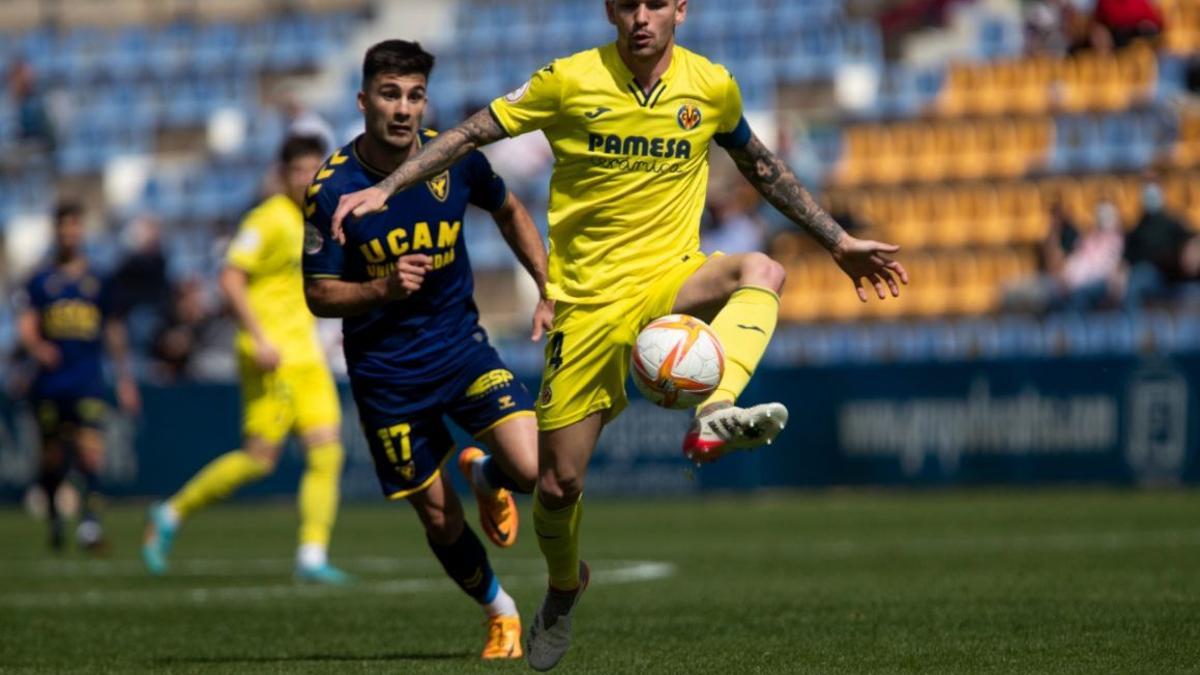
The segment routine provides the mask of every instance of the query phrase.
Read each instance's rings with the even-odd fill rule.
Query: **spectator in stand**
[[[1097,0],[1093,16],[1094,23],[1105,30],[1111,37],[1111,43],[1117,48],[1123,48],[1138,39],[1155,37],[1163,31],[1163,20],[1162,13],[1152,0]]]
[[[1057,205],[1052,209],[1050,230],[1040,249],[1041,272],[1033,278],[1018,281],[1005,289],[1002,305],[1008,310],[1040,312],[1059,310],[1084,311],[1104,306],[1112,296],[1112,279],[1120,267],[1124,243],[1119,214],[1115,206],[1107,200],[1097,204],[1095,228],[1081,235],[1061,206]]]
[[[1097,207],[1095,228],[1080,237],[1076,246],[1064,260],[1058,278],[1061,290],[1058,306],[1068,310],[1085,311],[1102,307],[1112,296],[1112,280],[1121,267],[1124,238],[1118,209],[1112,202],[1106,200],[1099,203]]]
[[[18,59],[9,69],[8,78],[8,86],[9,96],[17,112],[17,133],[22,152],[48,156],[56,147],[54,129],[45,99],[38,89],[34,70],[28,62]]]
[[[1143,214],[1134,230],[1127,235],[1125,246],[1125,260],[1127,264],[1125,306],[1128,311],[1137,311],[1148,302],[1170,299],[1179,283],[1195,275],[1194,251],[1197,244],[1196,236],[1177,218],[1166,210],[1161,185],[1153,178],[1149,178],[1143,186],[1142,197]]]
[[[751,186],[743,181],[745,189],[738,188],[720,198],[710,200],[707,222],[708,227],[703,228],[701,234],[702,241],[701,248],[706,251],[721,251],[728,254],[745,253],[765,250],[766,226],[754,211],[758,201],[758,195]]]
[[[130,327],[131,340],[136,348],[148,348],[153,334],[161,329],[171,313],[171,293],[167,273],[167,262],[162,248],[160,224],[153,217],[143,216],[130,222],[123,233],[124,244],[127,252],[117,267],[112,277],[114,312],[125,319]]]
[[[193,363],[205,345],[212,344],[217,337],[213,334],[219,331],[216,319],[205,298],[203,281],[189,278],[174,289],[174,301],[170,320],[157,337],[154,344],[155,367],[154,372],[158,379],[168,383],[195,376]]]

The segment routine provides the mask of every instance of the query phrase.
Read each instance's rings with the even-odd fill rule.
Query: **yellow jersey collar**
[[[681,57],[681,51],[677,45],[672,45],[672,57],[667,69],[647,94],[638,84],[635,76],[621,58],[614,41],[604,48],[604,60],[608,62],[616,75],[620,84],[634,96],[640,106],[653,108],[660,98],[677,70],[679,61]]]

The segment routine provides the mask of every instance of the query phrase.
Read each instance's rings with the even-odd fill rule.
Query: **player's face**
[[[660,54],[670,45],[675,33],[676,26],[682,23],[686,17],[687,0],[606,0],[606,8],[609,20],[617,29],[618,43],[626,47],[630,54],[641,57],[652,57]]]
[[[321,157],[314,155],[308,155],[295,158],[283,167],[283,175],[284,185],[289,197],[298,204],[303,204],[306,196],[307,189],[320,167]]]
[[[366,133],[374,140],[387,145],[398,151],[408,150],[416,140],[427,103],[427,81],[425,76],[420,74],[399,75],[383,73],[373,76],[366,92],[360,92],[358,99],[360,110],[364,113]]]
[[[55,243],[59,253],[73,255],[81,250],[84,242],[85,232],[84,225],[81,217],[74,215],[66,215],[58,222],[55,228]]]

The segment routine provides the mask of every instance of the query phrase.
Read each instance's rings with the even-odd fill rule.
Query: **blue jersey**
[[[478,311],[473,299],[473,277],[461,227],[468,203],[492,212],[502,207],[507,197],[507,188],[483,154],[475,151],[438,176],[391,196],[383,212],[344,222],[345,244],[341,245],[331,238],[331,219],[341,195],[373,186],[387,175],[366,165],[356,153],[354,141],[329,157],[310,187],[305,211],[306,221],[303,267],[305,276],[365,282],[388,276],[400,256],[419,253],[432,257],[433,266],[419,291],[405,300],[390,303],[358,316],[343,319],[345,353],[350,376],[359,382],[385,381],[415,384],[431,381],[462,360],[465,351],[486,345],[486,336],[478,324]],[[418,138],[426,142],[435,134],[423,130]]]
[[[35,397],[99,397],[103,391],[102,359],[104,325],[111,312],[108,284],[90,270],[76,279],[63,273],[53,264],[35,273],[26,288],[28,306],[38,313],[42,337],[56,346],[61,354],[61,361],[55,369],[40,368],[31,391]]]

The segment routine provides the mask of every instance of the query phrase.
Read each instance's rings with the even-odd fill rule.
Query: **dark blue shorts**
[[[101,396],[45,396],[35,397],[31,400],[43,438],[51,438],[67,432],[83,428],[98,429],[102,427],[109,411],[108,403]]]
[[[390,499],[402,499],[427,488],[438,476],[442,466],[455,450],[454,442],[444,419],[446,415],[465,431],[477,437],[515,417],[534,416],[532,397],[506,366],[490,344],[485,343],[464,357],[463,365],[435,381],[416,384],[406,382],[402,372],[389,382],[351,380],[352,390],[383,493]]]

